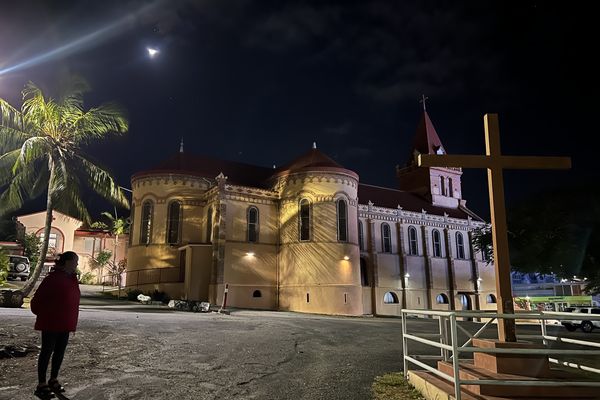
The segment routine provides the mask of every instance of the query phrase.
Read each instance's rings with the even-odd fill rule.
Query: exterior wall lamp
[[[246,256],[250,257],[254,257],[255,255],[255,253],[253,252],[248,252],[247,251]]]
[[[346,256],[343,257],[343,260],[347,261],[350,260],[350,257],[346,255]]]

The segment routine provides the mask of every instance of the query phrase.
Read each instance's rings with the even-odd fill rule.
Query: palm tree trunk
[[[50,157],[49,163],[50,175],[48,185],[47,204],[45,225],[44,232],[44,237],[40,251],[39,259],[33,274],[29,278],[22,290],[23,297],[27,297],[34,288],[36,283],[40,276],[44,265],[47,253],[53,217],[52,184],[54,173],[53,163]]]

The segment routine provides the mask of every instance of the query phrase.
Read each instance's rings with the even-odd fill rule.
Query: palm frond
[[[14,176],[13,171],[13,167],[16,162],[18,158],[20,153],[20,149],[17,149],[6,153],[0,156],[0,188],[8,184],[12,180]]]
[[[119,187],[110,173],[79,155],[74,155],[74,157],[80,165],[79,171],[82,173],[91,189],[113,203],[129,209],[129,203],[123,191]]]
[[[0,98],[0,125],[4,127],[16,129],[22,129],[23,125],[23,117],[21,112],[6,101]]]
[[[41,90],[33,83],[29,82],[23,91],[23,104],[21,110],[25,124],[37,127],[41,133],[56,138],[60,136],[60,107],[51,99],[46,100]]]
[[[7,189],[0,195],[0,216],[5,215],[22,207],[25,200],[28,199],[32,189],[36,184],[36,179],[37,175],[35,170],[27,168],[29,169],[22,169],[19,173],[15,174]]]
[[[32,136],[32,135],[25,131],[9,126],[0,125],[0,154],[2,154],[16,149],[22,146],[25,141]]]
[[[83,97],[84,93],[88,92],[91,88],[87,81],[82,77],[75,75],[70,78],[64,87],[64,89],[59,99],[58,105],[59,104],[65,114],[69,114],[70,110],[83,110]]]
[[[81,198],[80,193],[81,183],[76,175],[71,174],[65,177],[66,178],[65,185],[53,193],[53,201],[56,209],[68,215],[80,218],[87,224],[91,224],[91,218],[86,206]]]
[[[26,140],[21,147],[19,156],[13,167],[13,173],[16,173],[20,168],[25,168],[27,164],[31,163],[35,160],[47,157],[51,153],[52,149],[51,143],[47,137],[33,137]]]
[[[85,112],[73,113],[69,118],[68,123],[73,131],[73,139],[76,143],[87,142],[93,139],[102,139],[108,134],[112,133],[119,134],[127,132],[129,125],[128,121],[122,108],[118,105],[114,103],[106,103],[100,106],[92,108]]]

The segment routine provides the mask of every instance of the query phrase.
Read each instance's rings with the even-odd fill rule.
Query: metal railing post
[[[407,378],[408,368],[408,362],[407,358],[408,348],[408,341],[406,337],[407,330],[406,325],[406,314],[403,309],[402,311],[401,309],[402,325],[402,330],[403,352],[403,372],[405,380]]]
[[[543,317],[542,319],[540,319],[541,328],[541,332],[543,339],[542,341],[545,346],[549,345],[548,344],[548,341],[546,340],[547,332],[546,321]],[[543,313],[542,314],[543,316]]]
[[[442,316],[438,316],[438,323],[440,338],[439,340],[441,344],[446,344],[445,340],[444,329],[444,321]],[[440,346],[440,355],[444,361],[447,361],[446,356],[444,349]]]
[[[451,338],[453,365],[454,382],[455,394],[455,400],[461,400],[460,378],[459,361],[459,357],[458,352],[459,350],[457,334],[456,316],[455,312],[450,315],[450,324]]]

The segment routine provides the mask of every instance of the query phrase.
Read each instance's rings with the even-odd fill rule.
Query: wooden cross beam
[[[510,263],[504,195],[503,169],[571,169],[571,161],[570,157],[540,157],[518,156],[505,156],[501,155],[498,118],[497,114],[485,114],[484,120],[486,147],[486,155],[441,155],[421,154],[417,155],[417,165],[424,167],[449,167],[472,168],[486,168],[488,173],[488,185],[491,217],[494,259],[496,276],[496,287],[498,299],[498,313],[503,314],[514,314],[514,308],[511,288]],[[498,319],[498,335],[500,341],[516,342],[515,321],[511,319]]]

